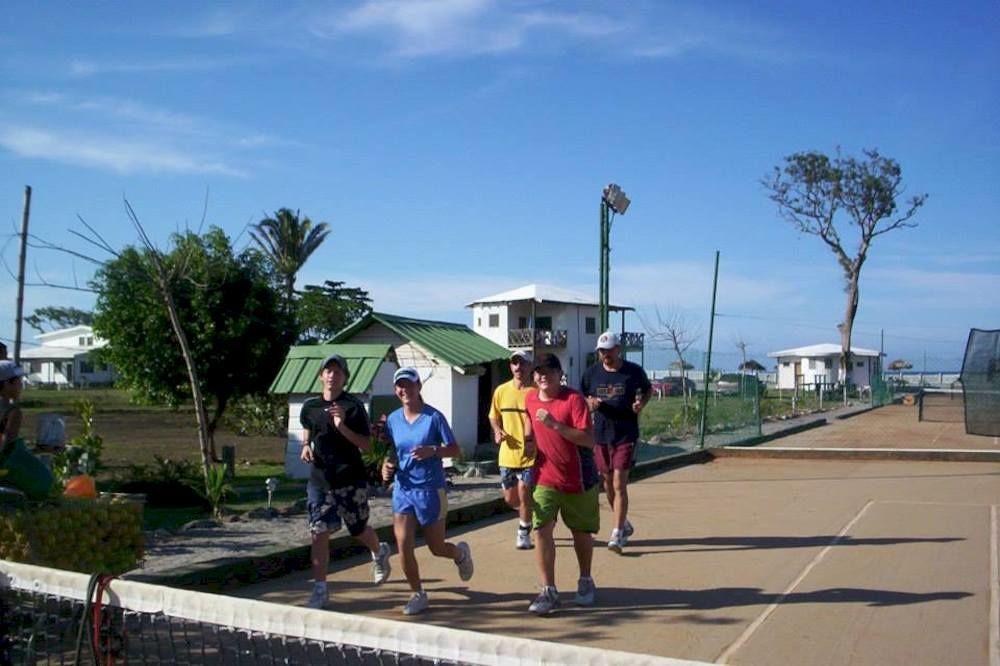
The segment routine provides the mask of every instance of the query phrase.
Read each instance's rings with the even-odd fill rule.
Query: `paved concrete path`
[[[515,519],[503,517],[449,534],[471,543],[477,571],[470,583],[460,583],[453,564],[432,557],[425,547],[416,552],[432,603],[429,613],[410,620],[478,631],[697,660],[741,664],[1000,664],[997,649],[997,507],[1000,503],[1000,463],[755,460],[728,458],[679,468],[632,485],[632,519],[637,531],[623,557],[598,547],[593,571],[599,590],[598,604],[588,609],[570,607],[548,618],[531,617],[526,610],[538,587],[534,553],[513,550]],[[395,555],[393,579],[381,588],[370,585],[367,562],[360,557],[332,564],[330,575],[332,610],[398,619],[409,592]],[[311,588],[306,572],[240,589],[235,595],[303,605]],[[558,527],[557,582],[565,602],[571,601],[577,574],[568,532]],[[601,519],[606,526],[610,517],[605,505]]]

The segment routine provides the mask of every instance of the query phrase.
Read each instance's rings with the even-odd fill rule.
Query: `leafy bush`
[[[382,479],[381,470],[384,460],[394,452],[394,446],[389,440],[386,427],[386,415],[383,415],[377,422],[372,425],[370,441],[371,445],[369,451],[362,451],[362,458],[368,474],[369,483],[375,486],[382,486],[384,483]]]
[[[190,460],[173,460],[154,455],[154,465],[130,465],[122,478],[117,479],[112,486],[119,492],[145,494],[149,507],[199,506],[207,508],[211,506],[204,494],[197,489],[203,487],[203,480],[198,466]]]
[[[204,492],[201,496],[210,504],[214,516],[221,517],[226,498],[232,493],[232,486],[227,477],[225,465],[213,465],[208,468],[208,473],[204,483]]]
[[[281,436],[287,432],[287,403],[283,396],[251,396],[243,397],[230,405],[224,418],[226,426],[240,436],[261,435]]]
[[[78,474],[87,474],[92,476],[102,468],[101,455],[103,447],[103,438],[95,432],[94,423],[95,406],[88,398],[74,402],[74,407],[81,422],[81,434],[69,440],[66,448],[53,456],[52,467],[53,473],[57,481],[61,484],[67,479]]]

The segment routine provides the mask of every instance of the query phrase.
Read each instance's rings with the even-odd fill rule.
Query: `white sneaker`
[[[529,611],[537,615],[546,615],[559,608],[561,604],[559,598],[559,594],[555,587],[543,587],[541,592],[537,598],[530,604]]]
[[[429,601],[426,592],[422,590],[418,592],[414,593],[406,604],[403,609],[403,614],[408,616],[423,613],[429,606]]]
[[[592,578],[585,578],[581,577],[578,582],[577,592],[575,596],[575,604],[583,606],[592,606],[595,600],[596,587]]]
[[[379,585],[388,580],[391,572],[391,566],[390,561],[391,549],[388,543],[384,542],[380,542],[377,555],[373,558],[372,565],[372,573],[374,583]]]
[[[620,536],[620,540],[623,546],[626,545],[629,539],[634,533],[634,528],[630,522],[626,519],[624,527],[622,532]]]
[[[533,546],[530,536],[530,527],[523,527],[519,526],[517,530],[516,543],[516,549],[523,550],[533,549]]]
[[[314,586],[312,593],[307,603],[307,607],[313,609],[323,609],[328,601],[328,588],[326,587]]]
[[[470,547],[466,542],[461,542],[456,545],[461,554],[461,558],[456,563],[461,581],[468,581],[473,576],[474,568]]]
[[[624,541],[618,529],[614,529],[609,540],[607,545],[608,549],[619,554],[623,553],[624,545]]]

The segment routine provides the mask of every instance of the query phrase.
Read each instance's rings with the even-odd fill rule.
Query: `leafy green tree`
[[[818,236],[835,256],[841,268],[845,283],[846,305],[843,320],[838,326],[841,338],[841,367],[845,390],[851,361],[851,340],[854,320],[859,306],[859,283],[861,271],[875,238],[891,231],[916,226],[911,220],[927,199],[927,194],[911,196],[901,209],[896,201],[903,196],[902,169],[895,160],[883,156],[875,149],[863,150],[864,160],[838,155],[832,158],[818,151],[795,153],[785,158],[784,166],[776,166],[771,174],[760,181],[776,204],[780,215],[803,233]],[[848,248],[853,241],[854,249],[849,255]]]
[[[35,310],[34,313],[24,318],[24,322],[40,333],[81,325],[93,325],[93,313],[72,307],[46,306]]]
[[[211,456],[215,460],[214,432],[231,399],[265,391],[283,360],[283,351],[290,342],[289,325],[261,254],[251,251],[235,254],[224,231],[213,227],[202,236],[191,232],[173,235],[169,251],[157,255],[164,277],[197,374],[199,390],[214,409],[207,426]],[[192,398],[192,386],[159,285],[151,278],[149,266],[154,260],[151,249],[128,247],[97,271],[92,286],[98,294],[94,322],[95,332],[110,343],[100,351],[102,359],[115,365],[122,384],[145,399],[177,405]]]
[[[320,342],[330,339],[336,333],[372,311],[371,300],[367,291],[354,287],[345,287],[343,282],[327,280],[323,285],[307,285],[297,299],[295,305],[299,344],[306,344]]]
[[[300,218],[300,213],[283,207],[275,213],[273,217],[265,218],[252,227],[250,234],[268,260],[281,283],[286,311],[291,312],[293,308],[295,282],[297,274],[313,252],[322,244],[329,232],[329,225],[324,222],[315,224],[308,217]]]

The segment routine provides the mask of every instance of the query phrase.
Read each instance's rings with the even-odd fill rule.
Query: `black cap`
[[[554,369],[557,370],[562,371],[562,367],[559,358],[555,354],[549,353],[541,353],[536,359],[534,366],[534,370]]]
[[[332,363],[336,363],[341,369],[345,375],[349,376],[349,371],[347,362],[343,357],[337,354],[332,354],[326,358],[321,365],[321,370],[325,369]]]

